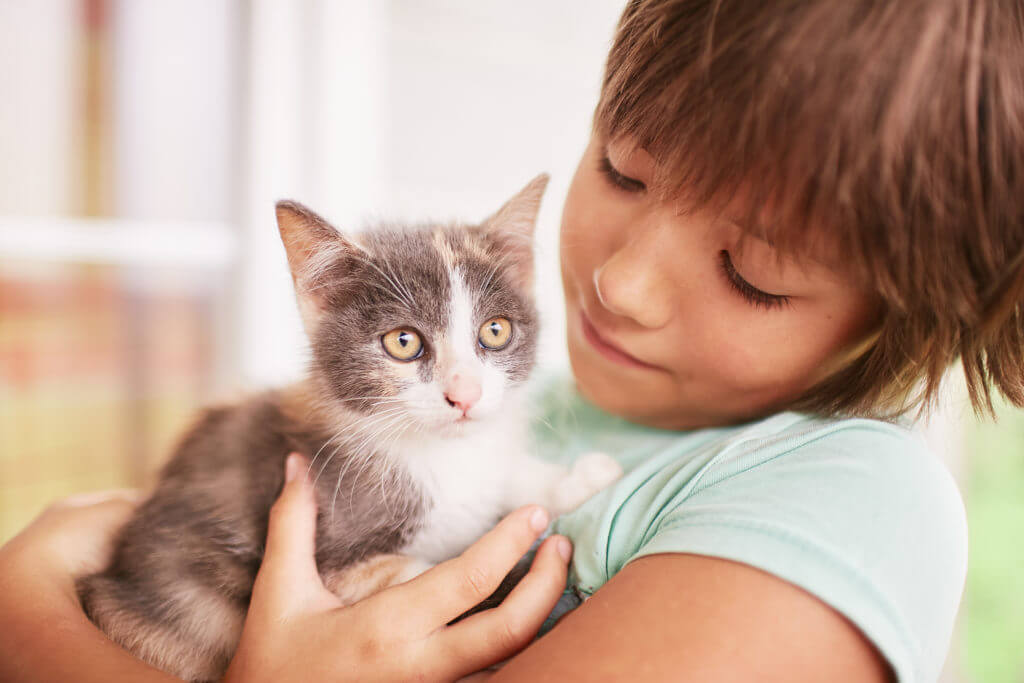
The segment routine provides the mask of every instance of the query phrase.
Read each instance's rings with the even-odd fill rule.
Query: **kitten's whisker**
[[[371,440],[383,430],[390,426],[391,418],[395,413],[381,415],[383,417],[373,423],[373,431],[366,430],[361,436],[363,437],[354,449],[361,452]]]
[[[363,473],[373,462],[374,458],[371,453],[362,459],[365,460],[352,479],[352,484],[349,495],[350,503],[350,514],[354,514],[354,507],[353,502],[355,494],[355,487]],[[337,482],[331,505],[332,515],[332,521],[336,511],[335,506],[341,483],[340,477]],[[359,452],[363,453],[366,447],[360,447]]]
[[[350,440],[346,438],[339,443],[332,452],[330,456],[326,459],[313,481],[313,486],[315,486],[321,476],[331,461],[340,450]]]
[[[415,304],[410,297],[404,294],[396,281],[386,273],[371,260],[367,257],[359,256],[359,260],[365,263],[376,271],[392,285],[394,294],[408,306],[411,308],[415,308]]]
[[[393,276],[393,281],[400,286],[403,291],[407,296],[411,307],[415,307],[415,298],[406,285],[394,272],[389,261],[385,261],[385,266],[390,274]]]
[[[409,301],[404,298],[398,288],[397,283],[389,276],[368,257],[362,255],[355,257],[361,262],[372,268],[382,276],[392,286],[391,293],[394,294],[407,305],[413,305]]]
[[[383,404],[394,403],[404,403],[404,399],[398,398],[392,398],[394,399],[381,400],[376,402],[371,405],[371,407],[375,407]]]
[[[353,462],[360,459],[357,455],[353,454],[349,454],[344,465],[339,473],[338,478],[338,484],[335,486],[340,486],[340,481],[343,479],[350,468]],[[333,519],[333,499],[332,501],[332,521]]]
[[[534,418],[537,421],[541,423],[549,429],[553,433],[557,434],[557,431],[551,423],[540,415],[535,415]]]
[[[313,484],[315,485],[333,458],[338,452],[342,448],[351,441],[360,436],[362,431],[360,422],[369,422],[373,424],[370,418],[356,419],[352,425],[346,425],[346,427],[354,427],[354,429],[339,442],[337,446],[321,467],[317,475],[314,479]],[[398,409],[390,409],[371,417],[389,416],[400,410]],[[310,468],[313,467],[311,462]],[[341,430],[339,434],[345,430]],[[320,450],[324,450],[322,446]]]
[[[353,503],[355,491],[355,486],[359,478],[374,458],[372,453],[363,456],[367,444],[388,428],[392,416],[404,411],[398,408],[393,408],[367,418],[351,436],[353,440],[359,436],[363,437],[355,446],[343,469],[339,474],[336,483],[335,490],[332,496],[331,506],[332,524],[335,517],[337,496],[340,490],[341,483],[351,464],[357,458],[365,461],[355,475],[350,496],[350,514],[354,514]]]
[[[340,429],[324,443],[313,457],[307,469],[306,476],[308,477],[317,459],[326,446],[343,434],[344,429]]]
[[[398,400],[400,397],[393,396],[379,395],[381,396],[359,396],[342,399],[331,399],[332,402],[339,402],[360,401],[365,400],[388,399],[394,399]]]
[[[481,291],[487,292],[494,277],[501,268],[509,264],[509,258],[512,252],[511,247],[506,246],[496,252],[491,254],[494,262],[484,283],[481,288]]]

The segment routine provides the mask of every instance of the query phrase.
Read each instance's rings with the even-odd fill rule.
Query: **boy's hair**
[[[974,410],[991,412],[993,386],[1018,405],[1024,404],[1024,30],[1024,6],[1016,0],[632,0],[622,16],[608,60],[594,131],[605,138],[629,136],[659,161],[652,188],[665,197],[720,208],[742,192],[749,229],[787,252],[827,254],[880,298],[882,313],[873,335],[852,351],[854,357],[789,406],[823,414],[891,416],[932,403],[946,368],[960,359]]]

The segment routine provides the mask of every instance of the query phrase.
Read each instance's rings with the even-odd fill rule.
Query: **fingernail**
[[[530,519],[530,524],[534,531],[540,532],[546,529],[548,524],[549,519],[547,511],[545,509],[538,507],[532,512]]]
[[[556,542],[556,550],[563,560],[567,562],[570,560],[572,553],[572,543],[565,537],[559,537]]]
[[[291,482],[298,476],[301,470],[301,456],[296,453],[292,453],[286,458],[285,475],[286,482]]]

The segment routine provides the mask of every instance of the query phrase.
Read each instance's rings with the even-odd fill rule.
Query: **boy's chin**
[[[596,366],[585,354],[574,354],[570,343],[570,360],[577,389],[584,398],[605,412],[625,419],[636,424],[655,428],[682,431],[746,422],[751,417],[746,414],[716,414],[708,412],[709,402],[683,401],[679,394],[679,388],[668,375],[653,375],[647,378],[630,377],[624,373],[610,372],[608,368]]]
[[[578,391],[583,397],[603,411],[646,426],[669,428],[677,428],[679,407],[674,401],[657,401],[665,389],[657,386],[656,377],[646,381],[621,376],[625,373],[609,372],[615,368],[600,367],[601,362],[588,358],[585,353],[574,353],[570,345],[570,362]]]

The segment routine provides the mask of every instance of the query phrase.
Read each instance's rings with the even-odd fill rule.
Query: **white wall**
[[[250,78],[247,173],[248,185],[243,213],[245,261],[241,339],[244,376],[249,384],[273,384],[299,375],[304,362],[303,340],[271,212],[272,200],[290,195],[309,204],[343,228],[358,227],[369,217],[482,219],[536,174],[546,170],[554,176],[540,217],[538,289],[544,293],[557,290],[556,237],[562,199],[588,134],[603,63],[623,0],[527,0],[515,3],[484,3],[465,0],[434,2],[357,0],[285,2],[281,0],[255,0],[251,4],[252,32],[248,59]],[[556,363],[563,357],[560,296],[544,296],[546,331],[541,356]]]
[[[5,95],[0,111],[0,213],[30,215],[70,214],[77,203],[74,163],[79,143],[76,127],[77,104],[81,94],[77,88],[75,67],[82,47],[76,33],[80,24],[80,3],[73,0],[48,0],[16,1],[0,2],[0,91]]]
[[[240,137],[238,96],[241,90],[238,58],[242,16],[234,0],[117,0],[113,5],[112,47],[113,73],[114,214],[134,219],[226,221],[233,212],[236,138]]]

